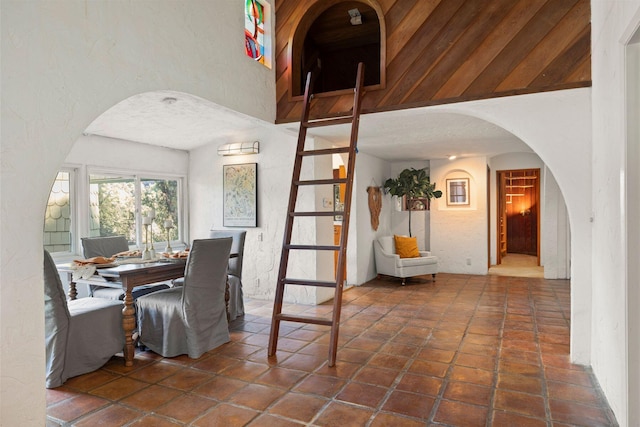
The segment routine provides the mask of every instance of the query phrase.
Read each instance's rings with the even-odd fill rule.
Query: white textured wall
[[[636,286],[640,278],[640,263],[634,261],[633,255],[640,254],[640,222],[636,219],[640,217],[640,120],[627,120],[628,133],[627,137],[626,188],[626,198],[627,208],[626,212],[627,262],[627,294],[628,332],[628,352],[627,356],[628,374],[628,401],[633,402],[640,401],[640,364],[632,362],[640,360],[640,309],[640,286]],[[628,108],[627,117],[640,117],[640,28],[638,28],[633,38],[633,44],[627,48],[627,72]],[[640,425],[640,405],[630,404],[628,413],[629,425]]]
[[[379,218],[379,225],[377,230],[372,229],[367,189],[370,186],[381,187],[386,179],[390,177],[390,162],[375,157],[361,152],[357,155],[356,164],[356,180],[354,184],[354,199],[351,206],[356,208],[351,220],[352,224],[356,223],[357,242],[348,250],[357,253],[356,264],[350,263],[348,273],[350,278],[349,283],[360,285],[376,277],[376,272],[373,248],[373,242],[377,237],[391,234],[391,221],[392,209],[390,196],[385,194],[381,188],[382,206]],[[354,237],[350,233],[350,238]]]
[[[431,160],[430,164],[431,172],[431,179],[443,193],[442,198],[432,200],[431,209],[431,252],[439,259],[439,271],[449,273],[472,274],[487,274],[487,248],[488,231],[487,226],[488,216],[486,195],[487,188],[486,157],[472,157],[453,160]],[[466,206],[447,206],[446,201],[447,194],[446,187],[446,179],[456,179],[459,178],[470,178],[469,189],[470,204]]]
[[[282,132],[274,126],[266,124],[258,134],[246,137],[260,140],[260,154],[245,156],[221,157],[216,154],[217,149],[224,141],[216,142],[192,151],[190,158],[190,181],[191,201],[190,205],[191,233],[193,238],[207,236],[210,229],[223,229],[222,182],[222,168],[224,164],[258,163],[258,228],[247,228],[245,246],[243,272],[243,289],[246,296],[258,299],[273,299],[277,280],[295,151],[297,140],[296,136]],[[292,252],[289,269],[289,277],[299,277],[316,278],[316,261],[313,251],[295,251],[304,253],[298,254]],[[317,298],[314,287],[288,287],[284,299],[290,302],[315,303]],[[307,240],[315,239],[315,227],[303,228],[294,226],[294,237]],[[305,202],[309,206],[313,206],[314,198],[312,194]]]
[[[275,117],[275,73],[243,56],[243,6],[242,2],[200,0],[143,2],[3,0],[0,5],[2,158],[0,177],[0,378],[1,426],[43,425],[45,417],[42,275],[42,225],[44,209],[52,180],[72,146],[91,121],[114,104],[135,94],[153,90],[166,89],[190,93],[271,122]]]
[[[88,136],[81,135],[73,146],[64,161],[65,164],[80,165],[91,168],[106,168],[125,171],[133,171],[137,173],[144,173],[178,175],[188,175],[189,152],[137,143],[132,141],[109,138],[94,135]]]
[[[571,254],[570,240],[571,236],[568,214],[564,198],[552,173],[546,165],[541,172],[542,186],[541,193],[541,224],[540,261],[544,268],[544,278],[549,279],[569,279],[571,272],[570,264]]]
[[[592,69],[593,91],[593,136],[594,140],[593,161],[593,236],[594,240],[593,253],[593,317],[591,322],[593,342],[591,356],[593,369],[621,426],[637,426],[639,422],[637,409],[640,396],[627,394],[629,365],[638,366],[638,360],[627,360],[627,313],[626,309],[627,285],[625,281],[626,262],[638,264],[638,253],[628,253],[628,259],[621,255],[626,253],[625,243],[626,239],[624,202],[625,196],[622,184],[625,172],[625,157],[626,121],[637,123],[637,115],[627,117],[626,108],[627,95],[625,91],[625,45],[640,24],[640,0],[614,1],[599,0],[592,2]],[[632,277],[628,286],[637,289],[638,277]],[[635,412],[635,419],[631,420],[628,416],[631,407]]]

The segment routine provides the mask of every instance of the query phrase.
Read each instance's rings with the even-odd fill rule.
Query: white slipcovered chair
[[[101,367],[114,355],[124,350],[125,338],[122,323],[122,302],[99,298],[83,298],[67,301],[54,261],[45,249],[44,256],[45,339],[46,353],[46,388],[54,388],[60,386],[69,378],[97,370]]]
[[[228,268],[228,288],[229,292],[228,313],[228,320],[232,321],[239,317],[244,315],[244,307],[242,283],[243,255],[246,236],[246,230],[211,230],[209,237],[214,238],[232,237],[233,241],[231,251],[235,256],[229,259]],[[184,282],[184,278],[178,278],[173,281],[173,286],[181,286]]]
[[[185,353],[191,358],[198,358],[204,353],[230,341],[226,311],[225,296],[228,263],[232,241],[231,237],[225,238],[194,240],[187,260],[183,285],[155,292],[139,297],[136,301],[137,317],[141,343],[153,351],[165,357],[174,357]]]
[[[246,234],[246,230],[211,230],[209,238],[217,238],[232,237],[232,242],[231,253],[238,256],[229,259],[228,270],[229,300],[229,320],[233,320],[240,316],[244,316],[244,308],[242,282],[243,256]]]
[[[413,258],[401,258],[396,252],[394,236],[383,236],[374,241],[374,251],[377,273],[379,274],[402,278],[402,285],[405,285],[407,277],[411,277],[431,274],[434,280],[438,271],[438,259],[427,251],[419,251],[420,256]]]

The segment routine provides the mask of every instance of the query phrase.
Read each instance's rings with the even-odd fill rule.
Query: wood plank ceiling
[[[363,99],[363,113],[375,112],[487,98],[591,86],[590,43],[590,0],[361,0],[363,9],[373,8],[381,15],[382,59],[384,65],[380,84],[370,88]],[[308,20],[307,26],[324,11],[342,0],[276,0],[276,37],[277,123],[299,121],[302,100],[292,90],[291,44],[298,26]],[[344,91],[319,96],[312,109],[312,117],[324,117],[339,114],[352,104],[352,92]],[[292,69],[299,73],[300,63]],[[302,31],[303,40],[308,31]]]

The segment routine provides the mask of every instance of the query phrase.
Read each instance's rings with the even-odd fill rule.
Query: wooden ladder
[[[364,64],[360,62],[358,66],[352,111],[350,115],[332,118],[309,120],[310,103],[313,97],[311,72],[307,76],[303,107],[293,173],[277,284],[271,326],[268,355],[273,356],[276,352],[280,325],[280,321],[287,321],[331,326],[329,353],[329,366],[334,366],[336,359],[344,277],[350,213],[354,175],[361,101],[363,94],[363,86]],[[286,285],[297,285],[335,288],[332,317],[328,318],[304,316],[282,313],[283,298]],[[338,251],[335,281],[323,281],[291,278],[287,277],[290,250]],[[339,246],[291,244],[294,219],[301,217],[324,217],[342,215],[342,227]],[[299,187],[304,186],[345,184],[344,212],[325,211],[309,212],[295,211]],[[303,159],[307,156],[333,155],[339,153],[348,153],[348,161],[345,178],[306,180],[300,180]],[[351,123],[350,146],[326,149],[305,150],[305,144],[308,128]]]

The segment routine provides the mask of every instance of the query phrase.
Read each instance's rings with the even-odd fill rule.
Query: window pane
[[[45,213],[44,230],[44,246],[50,253],[61,252],[71,252],[71,236],[72,223],[71,212],[71,184],[69,172],[59,172],[57,175],[51,190]]]
[[[113,175],[98,175],[90,174],[90,227],[89,236],[103,236],[125,235],[130,245],[136,244],[135,221],[135,184],[133,178]]]
[[[143,178],[141,182],[142,191],[141,198],[142,212],[145,217],[151,209],[155,209],[156,217],[153,223],[153,242],[161,242],[167,240],[167,233],[164,227],[165,221],[171,221],[174,227],[169,230],[169,236],[171,241],[178,240],[179,236],[177,225],[178,221],[178,180],[155,179]]]

